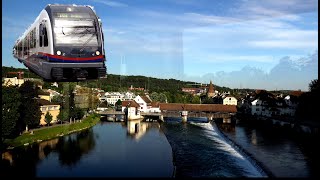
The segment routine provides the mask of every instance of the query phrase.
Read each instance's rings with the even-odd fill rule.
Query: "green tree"
[[[200,96],[196,95],[192,97],[191,103],[194,104],[200,104]]]
[[[167,101],[167,97],[164,93],[160,93],[159,96],[159,97],[158,101],[162,103],[168,102]]]
[[[24,101],[22,101],[22,103],[20,107],[21,117],[20,115],[21,121],[22,123],[30,128],[34,128],[39,126],[41,117],[42,114],[40,110],[39,105],[36,99],[24,99]]]
[[[118,112],[120,110],[121,112],[122,106],[122,102],[119,98],[118,101],[115,103],[115,107]]]
[[[309,88],[310,92],[319,92],[320,88],[320,84],[318,80],[319,79],[314,79],[316,80],[312,80],[309,85]]]
[[[299,98],[299,103],[296,110],[295,115],[295,119],[297,124],[307,122],[320,123],[319,119],[318,110],[317,100],[319,99],[319,83],[317,79],[316,80],[312,80],[309,85],[310,92],[303,93]]]
[[[22,104],[20,106],[20,117],[19,121],[18,126],[19,131],[23,131],[24,127],[25,126],[29,128],[33,128],[36,127],[40,124],[41,114],[42,114],[40,110],[39,105],[36,99],[37,95],[37,89],[36,85],[32,82],[30,81],[26,81],[25,83],[20,86],[19,91],[21,94],[21,100]]]
[[[45,121],[47,124],[49,126],[53,118],[51,114],[48,112],[47,112],[45,116]]]
[[[70,117],[77,119],[81,119],[84,115],[85,114],[83,110],[81,108],[75,107],[76,108],[71,108],[70,111]]]
[[[9,86],[11,87],[2,87],[2,135],[2,139],[5,138],[11,138],[15,136],[16,136],[16,129],[15,129],[19,119],[20,115],[19,111],[19,107],[21,103],[21,99],[20,101],[21,96],[17,88],[15,87]]]
[[[151,100],[154,101],[159,101],[159,94],[156,92],[152,92],[150,95]]]
[[[60,109],[59,115],[57,116],[57,120],[58,118],[61,122],[64,121],[68,121],[70,117],[69,116],[69,109]]]
[[[51,102],[60,104],[60,106],[63,102],[63,96],[53,96],[52,100],[51,101]]]

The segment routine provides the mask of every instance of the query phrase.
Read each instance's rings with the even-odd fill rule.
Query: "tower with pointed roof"
[[[214,87],[211,80],[210,79],[210,83],[209,88],[207,94],[208,97],[214,97],[215,93]]]

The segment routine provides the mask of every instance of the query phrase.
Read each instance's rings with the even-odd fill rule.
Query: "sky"
[[[181,80],[208,83],[212,80],[214,84],[234,88],[245,88],[275,90],[299,90],[307,91],[310,81],[318,78],[318,0],[183,0],[44,0],[22,1],[2,0],[2,66],[25,67],[14,58],[11,53],[15,41],[33,22],[47,4],[68,4],[91,5],[102,20],[105,40],[105,49],[107,61],[107,74],[141,75],[165,79],[173,78]]]

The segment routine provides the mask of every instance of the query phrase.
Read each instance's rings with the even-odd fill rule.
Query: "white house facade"
[[[223,100],[223,105],[237,105],[237,99],[235,97],[231,96],[226,96]]]
[[[251,114],[254,115],[261,115],[262,109],[262,101],[258,99],[257,99],[251,102]]]
[[[136,96],[134,100],[138,103],[140,107],[140,111],[143,112],[150,112],[151,108],[151,104],[148,104],[152,102],[151,101],[148,97],[144,96],[137,95],[139,96]]]
[[[161,112],[160,107],[160,106],[159,102],[152,102],[151,105],[150,112],[156,113],[160,113]]]
[[[132,101],[122,101],[122,112],[126,113],[128,117],[128,119],[132,120],[135,119],[140,119],[141,117],[139,107],[140,107],[138,103],[134,100],[130,100]]]

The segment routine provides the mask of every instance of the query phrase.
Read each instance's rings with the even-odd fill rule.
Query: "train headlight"
[[[57,51],[57,55],[61,55],[61,51]]]
[[[94,52],[97,54],[95,55],[100,55],[100,52],[98,51]]]

